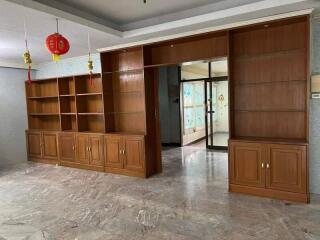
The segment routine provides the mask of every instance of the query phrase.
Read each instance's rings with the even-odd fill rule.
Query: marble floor
[[[213,146],[223,147],[227,147],[228,145],[229,134],[227,133],[217,133],[213,134]],[[205,149],[206,147],[206,140],[202,140],[200,141],[187,146],[201,148]],[[210,145],[211,143],[210,144],[211,139],[210,138],[209,143]]]
[[[296,240],[300,239],[311,240],[320,239],[320,197],[312,195],[312,203],[308,205],[228,193],[227,186],[227,153],[215,152],[192,147],[168,148],[163,150],[164,172],[147,180],[41,164],[28,163],[0,169],[0,240],[119,240],[228,240]]]

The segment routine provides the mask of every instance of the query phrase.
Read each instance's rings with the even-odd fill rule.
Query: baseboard
[[[167,147],[181,147],[181,144],[179,143],[162,143],[162,146]]]
[[[66,167],[82,169],[87,170],[97,171],[100,172],[104,172],[104,167],[102,166],[94,166],[82,164],[69,162],[61,161],[59,165]]]
[[[310,203],[310,194],[287,192],[276,190],[268,189],[264,188],[260,188],[244,186],[233,184],[229,184],[229,192],[241,193],[246,194],[262,197],[271,198],[281,200],[285,200],[294,202],[309,203]]]
[[[47,159],[33,158],[29,158],[28,161],[30,161],[40,163],[49,164],[54,165],[59,164],[59,160]]]
[[[122,175],[134,177],[146,178],[148,177],[143,171],[139,172],[135,171],[131,171],[126,169],[113,168],[109,167],[105,167],[104,170],[106,173],[110,173],[120,175],[118,174]]]

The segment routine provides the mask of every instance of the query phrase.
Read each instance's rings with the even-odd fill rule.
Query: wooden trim
[[[36,158],[29,157],[28,160],[29,161],[35,162],[39,163],[48,164],[54,165],[59,164],[59,160],[48,159]]]
[[[104,172],[104,166],[94,166],[82,164],[76,163],[74,163],[62,161],[61,160],[60,165],[66,167],[82,169],[86,170],[90,170],[95,171]]]
[[[127,176],[135,177],[146,178],[150,176],[148,176],[143,172],[145,171],[138,172],[140,171],[132,171],[125,169],[113,168],[109,167],[105,167],[104,170],[106,173],[119,174]]]
[[[262,197],[272,198],[274,199],[291,201],[305,203],[310,203],[310,194],[306,194],[287,192],[281,191],[262,188],[260,188],[245,186],[233,184],[229,184],[229,192],[240,193],[241,193]]]

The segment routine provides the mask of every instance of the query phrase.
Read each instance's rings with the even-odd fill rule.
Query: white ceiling
[[[51,57],[46,50],[44,42],[47,35],[55,32],[55,17],[60,18],[60,32],[69,39],[71,46],[70,52],[63,57],[68,58],[87,54],[87,33],[90,32],[91,37],[92,49],[105,49],[155,39],[161,39],[189,32],[195,32],[205,29],[257,18],[320,6],[320,0],[262,0],[258,1],[250,0],[147,0],[147,4],[143,4],[143,0],[89,0],[0,0],[0,66],[2,62],[13,63],[23,63],[22,55],[24,51],[24,39],[23,22],[25,17],[27,23],[29,43],[33,61],[39,63],[51,61]]]
[[[94,1],[82,0],[69,0],[67,1],[59,1],[71,7],[76,8],[89,13],[103,19],[106,19],[116,24],[121,25],[146,19],[154,17],[158,17],[163,15],[194,8],[212,3],[216,3],[224,0],[177,0],[173,1],[155,0],[147,0],[147,4],[144,4],[143,0],[98,0]],[[43,0],[36,0],[43,3],[48,3],[53,1]]]

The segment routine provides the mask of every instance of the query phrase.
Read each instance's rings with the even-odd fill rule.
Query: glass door
[[[219,61],[214,61],[210,63],[210,77],[206,80],[205,87],[205,103],[206,109],[205,113],[206,127],[206,142],[207,148],[216,149],[220,149],[225,150],[228,148],[229,130],[229,114],[228,91],[227,60],[221,60]]]

